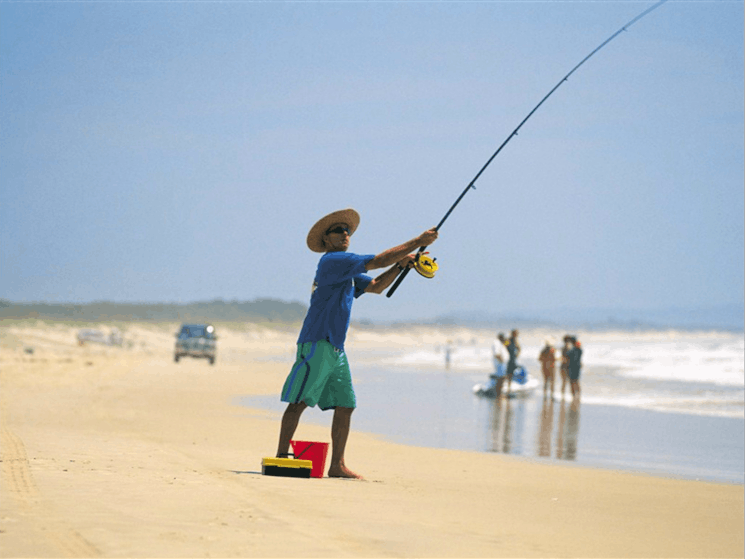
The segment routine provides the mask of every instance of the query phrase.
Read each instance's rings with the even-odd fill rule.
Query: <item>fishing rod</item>
[[[578,69],[589,59],[609,43],[617,36],[654,10],[669,0],[661,0],[632,19],[592,51],[558,82],[528,114],[512,132],[487,161],[467,186],[434,229],[438,231],[469,190],[475,189],[475,183],[486,169],[511,139],[517,135],[519,130],[555,91]],[[438,269],[435,260],[425,255],[426,246],[420,247],[416,255],[415,268],[421,275],[430,278],[434,277],[434,272]],[[386,297],[391,297],[411,269],[407,267],[399,276],[387,293]]]

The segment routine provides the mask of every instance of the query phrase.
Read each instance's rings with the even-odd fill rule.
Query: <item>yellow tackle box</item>
[[[282,458],[266,457],[262,459],[262,475],[287,477],[310,478],[313,465],[312,460],[303,460],[291,458]]]

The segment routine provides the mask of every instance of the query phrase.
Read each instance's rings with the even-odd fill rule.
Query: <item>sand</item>
[[[278,392],[292,358],[295,333],[260,329],[220,330],[218,362],[213,366],[202,360],[172,361],[174,325],[131,325],[124,331],[125,347],[77,346],[71,325],[37,323],[0,324],[0,383],[2,478],[0,489],[0,556],[5,557],[672,557],[743,557],[743,487],[530,461],[503,455],[422,448],[395,444],[353,429],[347,452],[347,464],[366,477],[366,481],[273,478],[260,475],[261,457],[274,454],[279,423],[278,414],[236,406],[236,396],[270,394]],[[385,347],[386,334],[353,336],[348,352]],[[329,441],[329,428],[301,423],[297,439]],[[389,342],[402,344],[400,331]]]

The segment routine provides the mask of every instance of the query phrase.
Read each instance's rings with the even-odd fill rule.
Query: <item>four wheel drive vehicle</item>
[[[174,357],[174,361],[178,362],[181,357],[186,356],[208,359],[213,365],[216,357],[216,339],[215,330],[213,326],[208,324],[183,324],[179,333],[176,334],[176,338]]]

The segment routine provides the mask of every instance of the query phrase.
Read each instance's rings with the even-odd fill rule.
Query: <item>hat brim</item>
[[[349,236],[355,232],[360,222],[360,216],[356,210],[350,208],[341,210],[328,214],[313,225],[308,234],[306,242],[308,247],[315,252],[322,253],[326,252],[326,248],[323,242],[323,237],[328,229],[335,224],[343,223],[349,226]]]

